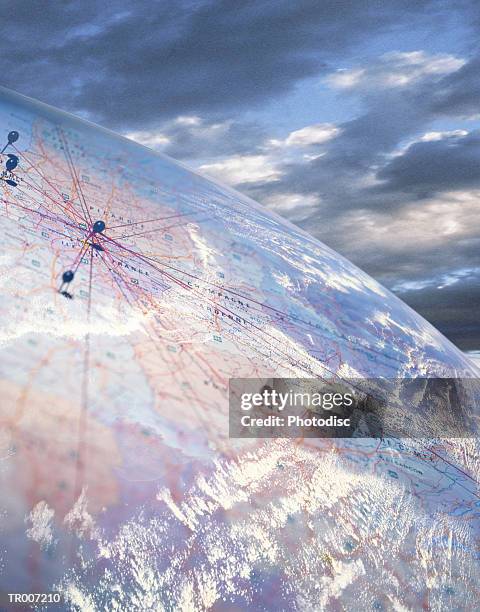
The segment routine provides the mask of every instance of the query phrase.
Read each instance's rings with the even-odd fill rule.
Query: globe
[[[478,604],[480,499],[478,491],[479,452],[477,438],[234,438],[229,435],[229,379],[474,378],[479,374],[474,363],[412,309],[342,256],[256,202],[160,154],[102,128],[2,88],[0,93],[1,199],[0,283],[1,287],[0,430],[0,575],[2,606],[9,608],[12,593],[51,594],[28,605],[43,610],[303,610],[472,609]]]

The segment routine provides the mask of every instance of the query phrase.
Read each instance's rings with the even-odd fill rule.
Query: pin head
[[[70,270],[65,272],[64,272],[62,276],[62,279],[64,283],[69,283],[73,280],[74,276],[74,272]]]
[[[99,233],[103,232],[105,228],[105,224],[103,221],[99,220],[94,223],[92,230],[95,233]]]
[[[8,142],[11,144],[17,141],[19,137],[19,133],[16,131],[10,131],[8,135]]]
[[[6,162],[6,166],[7,170],[12,171],[17,167],[18,163],[18,158],[17,156],[12,154],[8,154],[8,158],[9,158]]]

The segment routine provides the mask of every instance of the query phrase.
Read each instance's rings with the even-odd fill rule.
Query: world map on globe
[[[476,438],[434,439],[233,439],[228,432],[228,391],[230,378],[309,378],[478,377],[476,365],[412,309],[336,252],[252,200],[128,139],[4,89],[0,93],[0,231],[1,340],[0,349],[0,592],[61,592],[62,604],[39,605],[38,609],[107,610],[345,610],[474,609],[479,602],[480,560],[479,444]]]

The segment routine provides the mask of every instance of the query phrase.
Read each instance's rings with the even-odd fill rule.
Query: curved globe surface
[[[92,610],[289,609],[357,609],[455,609],[478,603],[479,553],[478,447],[476,440],[235,440],[228,437],[228,380],[233,377],[349,378],[477,376],[478,369],[440,333],[382,286],[328,247],[251,200],[133,142],[35,101],[2,89],[0,94],[1,194],[0,228],[1,342],[0,584],[2,592],[62,592],[64,609]]]

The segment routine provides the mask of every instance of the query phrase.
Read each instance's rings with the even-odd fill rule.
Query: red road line
[[[168,226],[145,231],[145,232],[136,233],[117,237],[118,239],[122,239],[129,238],[135,236],[140,236],[155,232],[168,230],[174,227],[185,225],[191,222],[195,222],[199,223],[200,222],[209,220],[214,217],[208,217],[195,221],[188,221]]]
[[[54,185],[40,172],[34,163],[32,163],[24,153],[19,151],[16,146],[12,144],[17,153],[27,161],[30,165],[49,186],[56,192],[59,197],[63,199],[62,195]],[[42,194],[50,198],[55,204],[59,204],[56,202],[46,192]],[[85,223],[88,223],[87,218],[83,219]]]
[[[58,206],[65,214],[66,212],[68,218],[77,217],[84,223],[84,218],[73,208],[75,207],[68,208],[62,204],[57,201],[45,191],[40,188],[34,183],[30,183],[24,179],[22,179],[22,183],[23,183],[42,196],[47,198],[52,202],[54,206]],[[30,197],[29,193],[17,187],[18,191],[24,195]],[[51,211],[43,202],[40,204],[55,215],[55,211]],[[78,224],[78,218],[77,221]]]
[[[87,223],[87,215],[91,226],[92,223],[91,217],[88,212],[88,208],[85,201],[84,202],[83,194],[79,188],[79,184],[78,179],[73,163],[65,136],[63,132],[59,126],[57,126],[57,132],[63,148],[65,158],[69,172],[73,181],[73,185],[75,189],[82,211],[85,216],[85,220]]]
[[[76,188],[82,208],[85,207],[84,212],[90,221],[90,225],[93,224],[83,192],[81,188],[80,182],[69,150],[68,143],[63,131],[60,127],[57,127],[58,133],[60,134],[63,141],[64,145],[65,156],[67,160],[71,174],[75,184],[76,179]],[[83,205],[81,204],[83,199]]]
[[[145,255],[140,255],[144,258],[194,279],[207,285],[209,285],[248,301],[256,304],[281,315],[281,319],[286,319],[296,325],[301,324],[310,328],[318,329],[314,324],[280,310],[274,307],[243,295],[235,291],[203,279],[186,271],[179,269],[174,266],[161,262]],[[403,364],[404,362],[392,356],[387,356],[382,352],[372,346],[366,347],[360,343],[349,340],[348,342],[356,348],[354,349],[364,352],[368,351],[382,356],[398,364]],[[348,341],[341,337],[337,337],[336,342],[344,343]],[[261,309],[253,307],[252,309],[258,312],[263,313]],[[119,248],[126,248],[118,243]],[[104,235],[104,238],[109,238]]]
[[[59,222],[64,224],[75,229],[80,230],[79,226],[70,223],[58,218],[47,215],[39,211],[22,205],[2,198],[2,202],[7,205],[13,206],[17,206],[23,209],[41,216],[52,221]]]
[[[166,220],[172,218],[188,215],[195,214],[199,214],[199,212],[193,212],[191,213],[183,213],[171,215],[164,217],[142,221],[141,221],[114,226],[109,226],[108,229],[110,230],[125,227],[130,227],[136,225],[156,222],[157,221]]]

